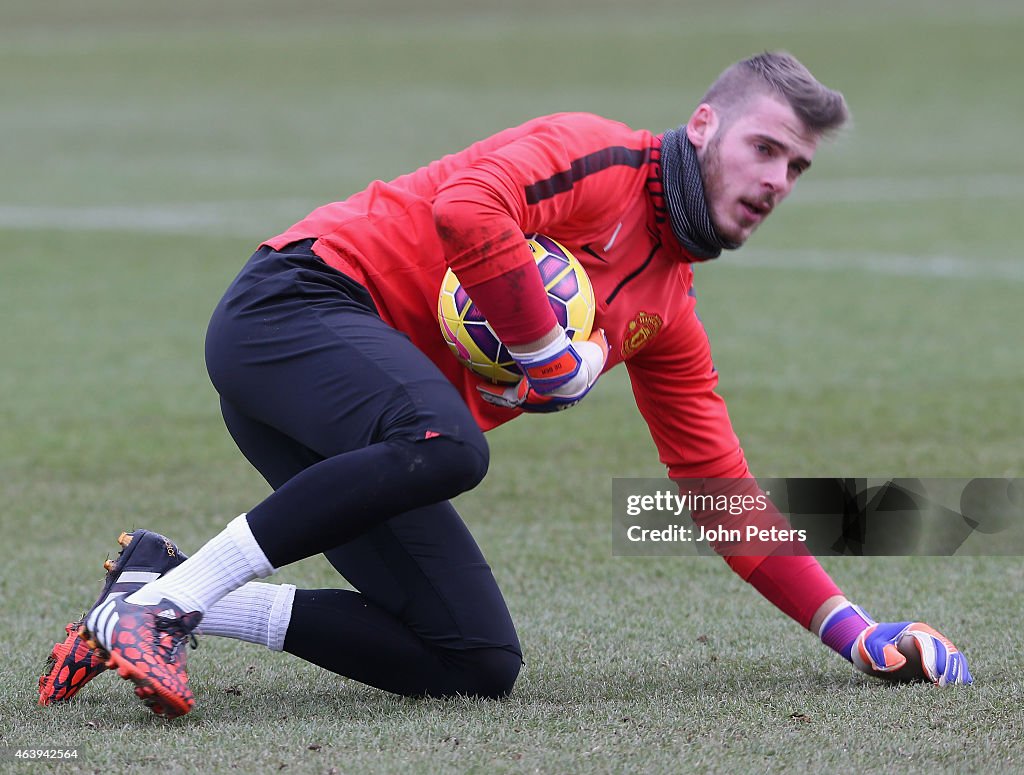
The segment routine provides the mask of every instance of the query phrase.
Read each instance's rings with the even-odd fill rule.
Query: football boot
[[[194,698],[188,686],[187,661],[187,644],[195,645],[192,633],[202,618],[202,612],[187,612],[165,599],[151,605],[129,603],[124,596],[112,596],[95,607],[87,614],[79,631],[81,637],[106,660],[107,667],[117,670],[118,675],[135,683],[135,694],[158,715],[172,718],[188,713],[194,705]]]
[[[123,596],[131,593],[180,564],[186,557],[173,542],[159,534],[145,530],[137,530],[130,533],[122,532],[118,539],[121,549],[116,560],[107,559],[103,564],[106,574],[101,592],[93,606],[97,606],[110,597]],[[70,699],[88,682],[107,669],[106,660],[93,648],[80,638],[78,632],[82,622],[78,620],[65,625],[66,638],[61,642],[54,644],[39,681],[39,705],[49,705]]]

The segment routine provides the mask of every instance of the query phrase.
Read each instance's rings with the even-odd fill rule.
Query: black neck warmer
[[[684,248],[698,260],[716,259],[723,250],[734,250],[741,244],[727,241],[717,233],[709,214],[696,150],[687,137],[684,125],[675,130],[669,130],[664,133],[661,152],[662,178],[672,231]]]

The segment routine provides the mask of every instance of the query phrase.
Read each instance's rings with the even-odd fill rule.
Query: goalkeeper
[[[41,701],[47,702],[58,675],[78,675],[77,685],[61,688],[63,699],[106,666],[115,667],[155,711],[169,717],[188,712],[195,701],[187,685],[185,645],[194,632],[252,640],[382,689],[406,695],[501,697],[513,689],[523,652],[496,580],[449,499],[479,484],[488,467],[488,449],[483,433],[525,412],[546,412],[576,406],[606,370],[624,363],[641,413],[672,479],[752,479],[721,397],[707,338],[696,313],[692,265],[740,247],[786,197],[811,164],[819,143],[847,121],[846,102],[787,53],[766,53],[727,67],[681,127],[657,135],[590,114],[557,114],[511,128],[406,175],[322,207],[258,248],[214,311],[207,336],[207,363],[231,437],[274,490],[183,562],[146,566],[143,533],[133,563],[120,562],[80,629],[88,648],[66,643],[41,683]],[[726,557],[733,570],[790,617],[867,674],[948,684],[971,682],[965,659],[945,637],[921,622],[878,623],[848,600],[812,556]],[[519,385],[505,390],[484,384],[450,355],[435,321],[437,290],[447,267],[453,269],[526,375]],[[574,346],[555,320],[523,233],[546,233],[568,247],[586,267],[598,298],[594,336]],[[304,590],[258,582],[285,565],[322,553],[357,590]],[[68,658],[86,667],[65,670]]]

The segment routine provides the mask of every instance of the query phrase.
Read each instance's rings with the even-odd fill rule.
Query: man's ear
[[[701,103],[693,112],[686,126],[687,136],[695,148],[701,149],[707,145],[719,127],[719,116],[713,107],[706,103]]]

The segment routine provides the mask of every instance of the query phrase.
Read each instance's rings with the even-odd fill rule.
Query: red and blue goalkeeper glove
[[[578,403],[594,386],[606,363],[609,348],[603,329],[597,329],[588,340],[573,343],[564,332],[560,338],[537,351],[511,353],[525,376],[514,386],[478,385],[482,398],[494,405],[511,409],[521,409],[528,412],[552,412],[567,409]]]
[[[858,606],[846,602],[830,613],[821,626],[819,636],[824,643],[850,661],[861,671],[876,677],[900,680],[927,680],[940,686],[959,684],[971,684],[973,680],[964,655],[958,651],[951,641],[929,625],[919,622],[876,622]],[[915,649],[920,661],[920,674],[907,672],[908,662],[905,652],[910,648]]]

